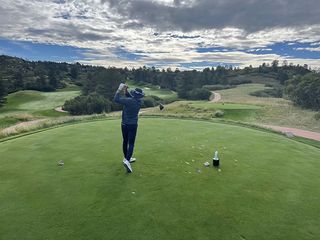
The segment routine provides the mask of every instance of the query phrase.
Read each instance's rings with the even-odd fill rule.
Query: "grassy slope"
[[[244,85],[239,85],[238,87],[230,89],[218,91],[221,95],[222,101],[227,102],[233,102],[245,104],[250,104],[261,105],[263,106],[268,105],[275,106],[283,104],[287,104],[290,102],[289,101],[279,98],[265,98],[257,97],[249,95],[249,93],[250,93],[261,90],[268,89],[262,84],[242,84]]]
[[[320,235],[318,224],[320,220],[318,199],[320,198],[318,170],[320,166],[318,159],[320,150],[285,138],[279,135],[233,126],[195,121],[152,119],[140,119],[135,155],[139,160],[133,165],[134,173],[130,175],[125,174],[121,161],[121,144],[120,121],[114,120],[86,123],[62,127],[0,143],[0,156],[6,156],[0,159],[0,231],[3,239],[123,239],[256,239],[318,239]],[[203,167],[203,162],[209,161],[217,148],[220,154],[222,171]],[[65,160],[65,166],[61,168],[57,166],[57,160]]]
[[[148,96],[153,95],[161,98],[168,101],[173,101],[177,99],[177,93],[168,89],[159,89],[159,87],[157,86],[142,84],[139,85],[133,82],[129,81],[127,83],[129,87],[129,90],[138,87],[143,89],[147,97]]]
[[[236,121],[245,121],[254,115],[255,115],[260,111],[261,107],[256,105],[241,104],[225,103],[226,104],[218,103],[212,103],[205,101],[179,101],[166,105],[164,110],[160,111],[157,107],[149,110],[144,114],[149,115],[156,115],[173,116],[193,118],[197,118],[212,119],[216,111],[220,110],[224,112],[223,118],[226,119]]]
[[[299,108],[300,107],[293,106],[291,102],[287,100],[278,98],[261,98],[249,95],[249,93],[259,90],[267,89],[263,84],[245,84],[232,89],[217,91],[221,94],[223,103],[213,103],[202,101],[183,101],[170,104],[166,106],[165,111],[161,112],[156,109],[149,111],[149,114],[166,115],[172,115],[192,117],[203,117],[209,119],[213,117],[216,110],[221,110],[225,113],[223,117],[224,119],[247,122],[253,124],[266,124],[284,126],[288,126],[308,130],[320,132],[320,121],[315,119],[316,112]]]
[[[8,103],[0,109],[0,128],[3,128],[18,122],[33,119],[39,117],[57,117],[67,115],[64,113],[55,112],[54,108],[62,105],[67,100],[79,95],[79,91],[69,91],[49,92],[27,91],[20,91],[9,95],[7,99]]]
[[[248,121],[274,125],[287,126],[320,132],[320,121],[315,119],[316,112],[309,110],[298,108],[300,107],[293,106],[291,102],[283,99],[275,98],[262,98],[251,96],[248,94],[257,90],[261,90],[265,88],[262,84],[245,84],[233,89],[219,91],[222,97],[222,100],[226,102],[235,102],[245,104],[252,104],[264,106],[263,111],[260,111],[258,115],[254,118],[248,119]]]

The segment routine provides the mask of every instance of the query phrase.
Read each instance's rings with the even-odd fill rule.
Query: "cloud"
[[[209,0],[187,1],[171,1],[171,5],[169,1],[129,0],[116,1],[109,0],[109,6],[117,11],[121,16],[136,20],[143,24],[165,31],[180,30],[185,32],[202,29],[209,29],[231,27],[243,29],[249,32],[253,32],[276,27],[291,27],[313,25],[318,25],[320,22],[320,8],[316,7],[320,2],[317,0],[309,0],[303,3],[297,0],[267,0],[263,1],[257,0]]]
[[[21,40],[33,42],[73,46],[79,48],[92,49],[85,52],[83,62],[90,64],[102,64],[106,66],[139,66],[143,65],[170,66],[181,66],[185,63],[209,63],[218,62],[242,65],[251,64],[255,66],[265,61],[285,58],[279,54],[275,54],[270,46],[277,43],[286,43],[290,44],[305,43],[317,47],[320,41],[320,8],[316,8],[318,0],[310,0],[302,4],[295,0],[267,0],[263,1],[253,0],[85,0],[31,0],[27,1],[21,0],[12,1],[8,0],[0,0],[0,37],[13,40]],[[198,48],[215,48],[215,52],[197,52]],[[301,63],[316,64],[314,60],[303,59]],[[292,57],[296,61],[300,60]]]
[[[307,48],[303,48],[299,47],[300,48],[294,48],[295,50],[300,51],[307,51],[316,52],[320,52],[320,47],[313,48],[311,47]]]

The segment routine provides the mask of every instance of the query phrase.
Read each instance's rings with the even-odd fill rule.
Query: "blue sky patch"
[[[313,43],[302,43],[294,42],[296,43],[288,42],[283,42],[281,43],[277,43],[270,45],[267,46],[257,51],[253,51],[256,49],[249,49],[245,51],[247,53],[259,55],[264,54],[275,54],[288,58],[313,59],[319,59],[320,57],[320,53],[319,51],[315,51],[303,50],[306,48],[314,48],[315,46],[310,45]],[[264,50],[264,49],[268,49],[269,50]]]
[[[0,39],[0,54],[8,55],[22,58],[34,61],[45,61],[68,62],[74,62],[79,61],[85,58],[84,53],[90,49],[78,48],[70,46],[63,46],[50,44],[36,43],[24,41],[15,41],[4,39]]]
[[[141,59],[144,55],[136,54],[128,51],[124,48],[123,47],[119,47],[117,48],[113,51],[119,58],[127,60],[137,60]]]
[[[217,52],[224,52],[237,51],[234,49],[222,47],[200,47],[195,50],[199,53]]]
[[[204,68],[209,67],[226,66],[230,66],[234,67],[242,65],[239,63],[232,63],[216,62],[204,61],[200,61],[202,62],[197,62],[181,63],[179,64],[181,67],[190,69],[195,68]]]

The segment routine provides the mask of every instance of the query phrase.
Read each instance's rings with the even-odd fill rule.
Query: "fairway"
[[[63,105],[66,100],[73,98],[79,95],[81,91],[71,91],[49,92],[43,92],[28,90],[24,91],[21,91],[8,95],[8,102],[0,111],[0,117],[8,114],[24,112],[29,113],[33,113],[42,110],[52,110],[56,107]]]
[[[143,89],[144,92],[146,96],[152,96],[150,95],[156,96],[162,99],[169,101],[173,101],[177,99],[177,93],[171,90],[167,89],[161,89],[159,88],[161,87],[157,86],[142,84],[135,84],[134,82],[128,81],[127,82],[128,86],[129,84],[129,89],[139,88]]]
[[[80,91],[65,91],[64,92],[62,88],[60,91],[52,92],[44,92],[29,90],[21,91],[13,93],[8,95],[7,103],[2,107],[0,109],[0,129],[8,127],[17,123],[35,119],[37,118],[65,116],[69,114],[55,111],[54,109],[59,106],[62,106],[66,100],[72,99],[80,94]]]
[[[122,165],[120,120],[106,120],[63,126],[6,141],[0,143],[0,239],[47,239],[51,240],[108,239],[122,240],[131,239],[217,239],[221,240],[268,239],[300,240],[305,239],[319,239],[320,206],[319,149],[288,139],[283,136],[242,127],[204,121],[152,118],[140,118],[134,156],[139,160],[132,164],[134,172],[128,175]],[[215,150],[219,151],[221,162],[221,172],[211,167],[205,168],[203,163],[212,159]],[[56,166],[59,160],[64,160],[64,167]]]

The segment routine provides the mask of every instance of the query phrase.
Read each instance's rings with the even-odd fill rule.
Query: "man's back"
[[[124,107],[122,114],[122,123],[125,124],[137,124],[138,120],[138,114],[141,107],[142,103],[141,99],[134,98],[130,97],[122,97],[121,98],[120,93],[116,93],[114,99],[114,101],[125,106]]]

